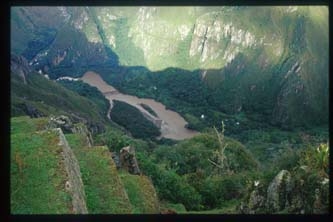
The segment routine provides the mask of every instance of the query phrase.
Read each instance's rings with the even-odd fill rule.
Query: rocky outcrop
[[[219,96],[212,96],[212,101],[216,100],[220,111],[229,110],[233,112],[260,110],[275,121],[271,123],[281,125],[302,125],[306,119],[307,123],[327,123],[328,109],[328,53],[327,46],[329,41],[328,28],[328,12],[327,7],[314,8],[310,7],[299,8],[279,7],[274,8],[264,7],[188,7],[184,8],[150,7],[134,7],[129,10],[111,7],[94,8],[84,7],[65,7],[53,8],[17,7],[11,11],[16,15],[12,22],[12,42],[13,54],[24,50],[42,36],[37,30],[41,26],[57,30],[55,39],[35,56],[32,65],[35,69],[49,73],[51,80],[65,74],[75,77],[79,76],[86,66],[118,65],[118,57],[122,64],[128,66],[145,66],[150,70],[162,70],[168,67],[173,67],[191,70],[201,69],[205,80],[213,82],[215,87],[222,91],[220,95],[226,95],[221,100],[231,104],[220,104]],[[245,74],[229,81],[218,81],[223,78],[223,73],[212,75],[212,69],[226,70],[232,75],[239,73]],[[229,65],[238,60],[239,55],[244,55],[245,60],[235,67]],[[49,15],[58,15],[60,21],[50,21]],[[46,36],[53,38],[53,30],[48,30],[51,34]],[[251,16],[251,23],[244,22]],[[181,16],[176,20],[173,15]],[[263,13],[256,13],[259,9]],[[231,90],[235,91],[227,95]]]
[[[11,73],[15,74],[21,77],[25,85],[26,83],[27,85],[26,78],[26,77],[32,70],[28,63],[28,62],[23,56],[19,56],[12,54],[11,57]]]
[[[28,103],[24,103],[19,105],[21,109],[22,109],[25,114],[32,118],[37,118],[46,116],[45,115],[45,114],[36,108],[32,105]]]
[[[290,172],[286,170],[283,170],[279,172],[279,173],[273,180],[270,184],[267,190],[267,198],[266,207],[269,211],[276,212],[284,209],[290,205],[289,201],[290,199],[291,193],[293,186]]]
[[[248,209],[249,207],[249,213],[254,214],[252,213],[263,211],[265,206],[265,198],[262,192],[261,191],[256,189],[255,191],[254,189],[250,195],[249,204]]]
[[[329,199],[329,180],[323,177],[322,181],[317,181],[313,184],[306,184],[306,179],[309,175],[305,174],[300,178],[299,176],[300,172],[298,171],[291,173],[286,170],[281,170],[275,177],[268,186],[267,191],[265,189],[262,185],[258,185],[260,181],[255,181],[255,185],[250,189],[249,194],[245,201],[239,207],[239,212],[248,214],[269,213],[269,214],[276,213],[286,213],[301,214],[310,213],[319,214],[328,213]]]
[[[258,181],[254,181],[254,182],[251,189],[250,190],[246,203],[242,202],[239,208],[240,213],[251,214],[261,213],[265,213],[266,194],[266,190],[264,188],[263,184]]]
[[[68,176],[68,180],[65,184],[65,188],[69,191],[72,197],[72,205],[74,213],[79,214],[84,214],[88,213],[87,207],[86,204],[86,198],[83,184],[80,169],[79,164],[64,135],[60,127],[55,129],[58,132],[59,136],[59,145],[63,147],[62,155],[63,155],[66,171]]]
[[[61,128],[61,130],[65,133],[72,133],[72,131],[73,127],[74,127],[72,122],[70,118],[69,117],[64,115],[62,115],[55,117],[51,116],[51,117],[48,124],[48,128]]]
[[[139,168],[138,163],[135,156],[135,151],[134,147],[128,146],[123,148],[120,151],[120,165],[122,169],[124,169],[130,173],[139,175],[141,173]]]
[[[48,124],[47,128],[61,128],[64,133],[77,133],[85,136],[87,141],[86,143],[88,147],[92,147],[93,146],[93,142],[92,135],[84,124],[80,122],[76,124],[73,123],[71,119],[68,116],[62,115],[55,117],[52,116],[49,121]]]

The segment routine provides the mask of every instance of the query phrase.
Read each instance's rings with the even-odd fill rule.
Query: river
[[[101,78],[99,74],[89,71],[83,75],[82,80],[90,85],[98,88],[110,102],[110,111],[112,108],[113,100],[118,100],[123,101],[139,109],[144,115],[147,119],[151,121],[156,125],[160,126],[161,136],[162,137],[176,140],[180,140],[193,137],[198,134],[198,132],[185,128],[186,122],[183,117],[176,112],[167,109],[163,104],[152,99],[139,98],[135,96],[124,94],[121,93],[112,86],[108,84]],[[153,110],[154,110],[158,117],[153,116],[143,108],[140,104],[145,104],[149,106]]]

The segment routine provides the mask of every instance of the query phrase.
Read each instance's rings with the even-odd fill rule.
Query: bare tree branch
[[[217,167],[221,169],[223,169],[223,166],[221,166],[217,164],[213,161],[208,158],[208,161]]]
[[[223,171],[229,172],[229,167],[228,160],[224,152],[228,145],[224,143],[224,136],[225,126],[223,121],[221,122],[222,126],[221,132],[219,132],[215,126],[213,128],[217,136],[219,147],[214,151],[213,156],[215,160],[216,157],[216,161],[214,161],[210,159],[208,159],[210,163],[217,167],[219,169],[219,173],[223,173]]]

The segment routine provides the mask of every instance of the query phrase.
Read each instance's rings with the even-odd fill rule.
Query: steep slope
[[[117,64],[118,60],[117,56],[100,42],[91,37],[91,33],[97,30],[95,23],[89,18],[85,8],[81,7],[13,7],[11,10],[11,53],[23,55],[35,69],[48,74],[52,78],[56,78],[66,73],[75,76],[80,75],[84,66],[90,65],[91,66],[105,64],[113,66]],[[54,17],[60,18],[54,21]],[[84,30],[87,34],[86,36],[83,31]],[[100,38],[98,34],[97,32],[97,38]]]
[[[87,198],[87,205],[89,213],[108,214],[151,213],[159,213],[159,201],[154,187],[148,177],[141,175],[132,175],[124,171],[118,171],[114,162],[111,158],[111,154],[106,146],[100,146],[88,147],[85,139],[83,135],[73,134],[66,134],[66,137],[69,143],[78,159],[80,165]]]
[[[127,214],[132,212],[132,207],[123,184],[118,175],[116,167],[107,148],[108,147],[88,147],[83,137],[79,135],[71,134],[67,134],[66,137],[79,161],[82,172],[83,181],[85,185],[85,190],[87,197],[87,203],[88,211],[93,214],[97,213],[108,214],[120,214],[124,213]]]
[[[156,213],[160,211],[156,191],[163,203],[162,208],[179,204],[182,210],[206,210],[217,213],[305,213],[327,212],[328,208],[328,115],[328,8],[320,6],[276,7],[15,7],[11,9],[11,116],[29,115],[37,120],[24,117],[13,118],[11,133],[11,197],[11,206],[14,213],[73,213],[77,212],[90,213]],[[114,126],[106,116],[109,104],[102,94],[81,82],[55,81],[60,76],[79,77],[87,71],[95,71],[120,92],[158,100],[167,107],[181,114],[189,123],[187,127],[201,131],[201,135],[185,141],[151,140],[144,136],[143,140],[133,138]],[[116,152],[128,144],[135,147],[141,171],[150,177],[133,175],[117,170],[108,150]],[[74,194],[70,184],[80,183],[80,179],[72,179],[70,172],[78,172],[78,163],[82,174],[83,187]],[[219,142],[220,136],[214,137],[213,126],[220,127],[222,119],[226,135],[231,137]],[[65,134],[45,128],[47,122],[48,127],[60,127]],[[74,202],[84,199],[87,207],[78,207]],[[132,124],[138,119],[134,113],[131,118],[124,118]],[[79,162],[72,168],[66,168],[66,162]],[[66,149],[66,158],[62,159],[60,153]],[[37,172],[41,172],[40,184]],[[91,133],[96,139],[96,148]]]
[[[71,155],[70,151],[62,141],[59,133],[53,130],[39,131],[35,131],[45,129],[47,119],[31,119],[28,117],[11,118],[11,213],[16,214],[53,214],[86,213],[84,194],[79,192],[82,187],[82,183],[79,170],[74,173],[73,170],[78,167],[75,157]],[[71,190],[71,186],[75,188],[75,190]]]
[[[244,111],[267,113],[269,122],[281,126],[289,125],[294,126],[327,123],[328,109],[328,8],[324,6],[273,6],[249,7],[240,7],[51,7],[38,8],[28,7],[16,7],[12,9],[11,24],[12,28],[12,51],[24,55],[35,69],[48,74],[52,79],[64,75],[79,76],[88,70],[104,69],[106,73],[116,72],[118,80],[127,70],[117,66],[118,62],[124,66],[142,65],[151,70],[162,70],[168,67],[175,67],[190,70],[200,69],[203,83],[208,85],[208,104],[216,107],[220,111],[233,114]],[[59,22],[50,21],[49,14],[58,15]],[[46,26],[50,29],[45,31]]]
[[[17,54],[25,54],[29,60],[41,50],[48,46],[51,43],[55,36],[55,31],[65,24],[66,20],[62,15],[60,8],[42,7],[11,7],[11,52]],[[60,15],[60,19],[50,19]],[[31,48],[33,52],[29,52]],[[42,36],[44,38],[39,38]]]
[[[86,140],[86,136],[80,132],[73,134],[64,134],[60,128],[54,129],[49,118],[36,118],[32,119],[26,116],[11,118],[11,213],[16,214],[71,214],[75,213],[104,214],[154,213],[160,213],[159,203],[155,189],[148,177],[141,175],[132,175],[125,171],[118,172],[109,150],[106,146],[93,146]]]
[[[88,36],[94,35],[93,42],[102,42],[117,53],[122,65],[145,65],[152,70],[161,70],[168,67],[179,67],[193,70],[197,68],[207,69],[223,67],[234,59],[237,54],[241,53],[251,57],[255,51],[259,50],[262,55],[261,63],[276,63],[286,52],[290,44],[296,43],[292,33],[302,31],[301,29],[292,29],[293,23],[303,19],[308,27],[302,29],[307,31],[304,40],[311,42],[318,32],[313,32],[313,25],[320,29],[320,33],[326,33],[325,38],[327,42],[328,11],[326,7],[312,7],[302,6],[288,7],[283,7],[100,7],[76,8],[76,13],[80,15],[71,19],[77,23],[81,21],[81,26],[76,25],[75,28],[82,31]],[[92,29],[92,19],[97,26],[98,32],[102,38],[98,39],[97,31]],[[64,8],[70,13],[73,8]],[[328,43],[323,41],[322,46]]]
[[[42,75],[34,72],[25,72],[20,76],[16,73],[11,72],[11,115],[13,116],[28,115],[32,117],[37,117],[64,114],[70,116],[75,121],[81,121],[88,125],[92,132],[102,132],[105,121],[108,121],[106,115],[109,107],[108,100],[101,105],[101,101],[105,100],[103,96],[101,96],[102,100],[100,98],[96,100],[96,103],[91,99],[86,98],[72,91],[67,89],[59,84],[46,78]],[[25,65],[19,64],[20,67]],[[31,66],[27,65],[27,69]],[[84,109],[81,107],[87,107]]]
[[[133,175],[126,172],[120,172],[119,176],[123,182],[124,186],[126,190],[130,201],[133,207],[133,213],[138,214],[155,214],[160,213],[160,209],[157,194],[153,185],[151,181],[147,176],[141,175]]]

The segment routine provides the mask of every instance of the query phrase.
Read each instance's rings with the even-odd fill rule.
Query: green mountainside
[[[143,7],[11,7],[11,81],[10,181],[11,214],[171,214],[175,213],[194,214],[258,214],[287,213],[298,214],[327,213],[329,204],[328,63],[328,6],[307,6]],[[63,76],[78,78],[88,71],[96,72],[108,83],[122,93],[155,100],[164,104],[167,109],[177,112],[187,121],[186,128],[198,131],[198,135],[179,141],[158,137],[162,132],[139,109],[123,101],[110,102],[98,89],[78,80],[58,79]],[[120,166],[122,149],[127,147],[136,149],[125,158],[136,158],[140,174],[134,174]],[[158,112],[147,104],[139,104],[148,112],[158,118]]]
[[[240,53],[254,59],[254,53],[258,53],[256,58],[261,67],[277,63],[293,52],[299,54],[304,51],[315,56],[325,52],[325,47],[328,43],[328,7],[310,6],[263,6],[259,7],[243,6],[241,7],[46,7],[42,8],[26,7],[12,7],[11,32],[23,34],[12,39],[12,52],[21,53],[29,44],[23,42],[36,42],[40,31],[47,27],[57,31],[56,42],[65,35],[74,35],[62,43],[63,48],[58,48],[60,53],[74,40],[78,38],[73,32],[77,31],[82,33],[89,44],[81,49],[73,45],[73,50],[84,50],[88,47],[102,43],[105,47],[113,50],[118,56],[122,65],[129,66],[146,66],[151,70],[160,70],[170,67],[177,67],[191,70],[198,69],[218,69],[224,67],[229,63]],[[57,21],[51,20],[49,14],[60,16]],[[319,46],[315,45],[320,35],[322,40]],[[80,51],[79,57],[84,57]],[[102,49],[98,49],[101,55]],[[62,33],[65,29],[67,33]]]
[[[26,7],[13,7],[11,17],[12,36],[11,43],[11,52],[25,56],[35,69],[48,74],[52,80],[64,75],[78,77],[88,70],[104,70],[106,81],[113,72],[116,76],[109,82],[115,84],[123,79],[123,75],[131,74],[135,67],[127,69],[128,66],[145,66],[152,75],[169,72],[169,67],[178,68],[179,75],[187,74],[186,70],[200,73],[199,88],[207,87],[207,92],[201,96],[201,100],[219,111],[235,114],[241,112],[265,114],[271,123],[280,126],[291,125],[291,127],[326,123],[328,114],[328,8],[323,6],[278,6],[247,7],[240,7],[46,7],[42,8]],[[140,78],[146,88],[130,88],[135,95],[140,95],[140,91],[145,91],[150,94],[148,86],[153,87],[150,75],[145,78],[143,74]],[[50,21],[50,13],[59,16],[58,22]],[[177,84],[171,78],[166,84]],[[177,95],[171,95],[173,100],[177,99]],[[144,74],[137,69],[137,73]]]

